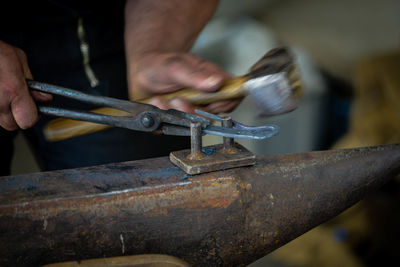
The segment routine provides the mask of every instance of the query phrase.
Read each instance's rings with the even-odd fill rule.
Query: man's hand
[[[37,109],[33,99],[40,101],[49,101],[52,99],[51,95],[37,92],[29,92],[25,79],[32,79],[32,75],[29,69],[25,53],[20,49],[9,45],[1,41],[0,42],[0,126],[7,130],[15,130],[19,128],[25,129],[33,126],[38,119]]]
[[[167,1],[161,0],[131,0],[126,3],[125,14],[125,42],[127,58],[129,91],[131,99],[135,100],[171,92],[185,88],[191,88],[206,92],[216,91],[225,79],[230,76],[213,63],[204,61],[193,55],[187,53],[200,32],[212,15],[218,3],[218,0],[171,0]],[[172,108],[187,112],[193,112],[194,106],[183,99],[177,98],[167,102],[163,102],[155,96],[150,103],[164,109]],[[241,101],[234,100],[217,102],[201,108],[209,112],[214,113],[231,112]]]
[[[169,93],[184,88],[191,88],[206,92],[211,92],[217,90],[225,79],[229,78],[229,75],[213,63],[204,61],[193,55],[186,53],[151,53],[141,58],[136,64],[135,72],[130,75],[130,85],[132,89],[131,93],[134,99],[140,99],[150,97],[154,95]],[[172,108],[191,113],[193,113],[195,107],[190,103],[184,99],[176,98],[166,102],[157,97],[152,97],[149,103],[164,109]],[[235,108],[240,101],[219,101],[202,108],[209,112],[216,113],[229,112]]]

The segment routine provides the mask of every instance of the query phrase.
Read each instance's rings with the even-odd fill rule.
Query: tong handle
[[[150,105],[107,97],[87,94],[79,91],[55,85],[40,82],[27,79],[26,81],[29,88],[39,91],[61,96],[83,102],[103,106],[103,107],[90,111],[98,114],[92,114],[89,112],[78,112],[43,106],[39,106],[39,111],[44,114],[69,118],[72,119],[64,119],[62,118],[53,120],[45,126],[44,135],[48,141],[57,141],[66,139],[107,129],[113,126],[123,127],[138,130],[143,130],[148,131],[153,128],[143,129],[139,123],[134,123],[135,118],[145,111],[154,111],[156,108]],[[126,117],[115,119],[116,116]],[[77,121],[74,119],[82,120],[84,121]]]
[[[59,141],[71,138],[93,133],[111,128],[114,126],[109,125],[94,123],[90,122],[80,121],[69,119],[59,118],[50,121],[45,127],[43,131],[45,136],[46,140],[52,142]],[[130,114],[121,110],[105,107],[92,110],[91,112],[105,115],[118,116],[126,116],[130,115]]]
[[[80,102],[88,103],[104,107],[109,107],[114,109],[118,109],[124,111],[129,112],[131,116],[137,115],[145,111],[153,110],[155,108],[152,106],[147,104],[118,99],[110,97],[93,95],[88,94],[72,89],[56,85],[54,85],[27,79],[26,81],[29,88],[42,92],[58,95],[68,98],[76,100]]]

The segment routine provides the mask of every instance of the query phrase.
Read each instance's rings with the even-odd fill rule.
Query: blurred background
[[[247,98],[231,116],[236,120],[250,125],[277,124],[281,129],[279,135],[263,142],[239,141],[256,154],[275,154],[383,144],[400,142],[400,0],[391,0],[223,0],[213,19],[201,34],[192,51],[207,60],[215,62],[234,75],[245,74],[251,65],[272,48],[283,45],[290,48],[294,55],[305,87],[297,110],[287,114],[271,118],[257,118],[252,103]],[[400,264],[398,253],[400,236],[399,199],[399,178],[372,196],[326,224],[318,227],[250,266],[391,266]],[[12,174],[29,173],[39,171],[22,134],[16,140],[16,148],[12,168]],[[206,137],[204,143],[209,144],[220,142],[218,138]]]

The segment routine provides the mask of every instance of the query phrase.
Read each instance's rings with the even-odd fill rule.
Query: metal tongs
[[[275,135],[279,132],[279,127],[275,125],[257,126],[256,127],[246,126],[237,122],[233,121],[233,128],[211,125],[210,120],[203,117],[187,113],[172,109],[167,110],[163,110],[149,104],[117,99],[109,97],[91,95],[63,87],[35,81],[31,80],[27,80],[27,85],[32,89],[43,92],[66,97],[82,102],[124,111],[130,114],[126,116],[113,116],[84,111],[77,111],[47,106],[38,106],[40,113],[52,116],[67,118],[75,120],[85,121],[130,129],[139,131],[150,132],[161,130],[163,134],[169,135],[190,136],[190,125],[193,121],[201,123],[202,130],[202,134],[208,134],[234,138],[257,139],[264,139],[269,138]],[[199,114],[214,120],[221,121],[221,117],[201,111],[195,111]]]

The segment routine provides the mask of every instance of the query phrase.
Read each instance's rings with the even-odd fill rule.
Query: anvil
[[[47,263],[105,257],[151,253],[158,253],[176,256],[195,266],[242,266],[252,262],[340,213],[389,180],[400,173],[400,144],[372,147],[281,155],[258,156],[254,166],[228,169],[191,176],[174,166],[166,157],[66,170],[2,177],[0,181],[0,266],[26,265],[33,266]]]

